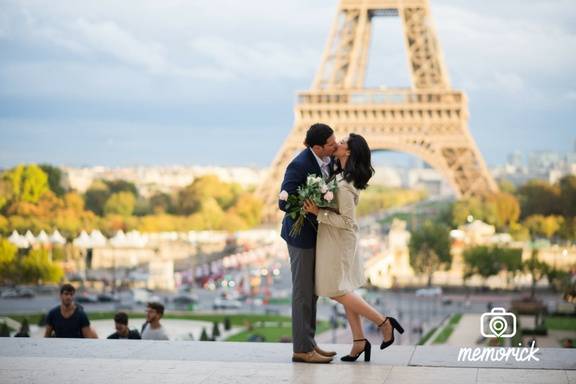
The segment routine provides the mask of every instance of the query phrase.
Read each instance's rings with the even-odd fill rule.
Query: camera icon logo
[[[480,318],[481,322],[481,333],[483,337],[490,338],[511,338],[516,334],[516,330],[517,323],[515,314],[508,312],[503,308],[499,307],[495,307],[489,312],[483,313]]]

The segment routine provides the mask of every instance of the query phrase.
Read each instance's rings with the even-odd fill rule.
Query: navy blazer
[[[322,173],[319,165],[311,149],[307,148],[302,151],[291,161],[286,170],[280,191],[286,190],[290,195],[296,194],[298,187],[305,184],[307,177],[311,174],[322,177]],[[299,248],[307,249],[316,247],[317,229],[318,225],[316,216],[312,214],[308,214],[303,226],[299,235],[293,238],[289,234],[294,222],[286,213],[282,221],[281,236],[289,245]],[[286,201],[279,200],[279,208],[285,212]],[[332,174],[332,166],[329,166],[330,172]]]

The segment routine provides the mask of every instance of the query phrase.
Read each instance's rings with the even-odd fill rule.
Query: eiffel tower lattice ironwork
[[[353,132],[363,135],[373,150],[389,150],[410,153],[424,160],[446,178],[458,197],[471,197],[498,190],[468,129],[467,97],[464,93],[451,88],[431,18],[428,0],[341,0],[323,56],[322,61],[310,90],[299,93],[295,113],[294,127],[271,165],[268,175],[258,189],[265,202],[265,219],[270,222],[278,218],[277,196],[285,168],[296,152],[301,149],[306,130],[315,122],[323,122],[334,128],[337,137]],[[365,88],[364,84],[373,19],[379,16],[399,16],[402,22],[412,84],[412,88]]]

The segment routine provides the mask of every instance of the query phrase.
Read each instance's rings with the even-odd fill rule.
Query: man
[[[153,340],[169,340],[169,339],[164,329],[160,323],[160,319],[161,319],[164,313],[164,306],[160,303],[155,302],[147,303],[146,318],[146,322],[143,326],[142,331],[142,339]]]
[[[298,236],[292,238],[289,234],[294,222],[289,215],[285,215],[282,224],[281,236],[287,243],[290,258],[293,288],[292,293],[292,316],[293,354],[292,361],[296,362],[317,363],[329,363],[336,353],[324,351],[317,346],[314,339],[316,324],[316,305],[318,297],[315,295],[314,282],[317,223],[315,215],[308,215]],[[312,174],[328,179],[332,174],[331,158],[337,147],[336,141],[333,130],[326,124],[316,123],[308,129],[304,143],[307,148],[297,155],[287,167],[281,189],[291,195],[297,193],[297,188],[305,184],[308,175]],[[286,213],[286,201],[279,200],[279,208]]]
[[[70,338],[97,338],[97,334],[90,328],[90,323],[88,318],[82,307],[74,303],[75,288],[70,284],[64,284],[60,290],[60,298],[61,304],[50,311],[47,316],[46,323],[45,337]]]
[[[108,335],[108,339],[141,339],[140,333],[136,330],[130,330],[128,326],[128,317],[126,313],[122,312],[115,313],[114,319],[116,332],[115,332],[109,336]]]

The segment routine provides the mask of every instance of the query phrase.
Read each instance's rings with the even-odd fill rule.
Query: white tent
[[[31,245],[36,243],[36,238],[30,230],[28,230],[24,235],[26,239]]]
[[[13,231],[9,238],[8,239],[11,243],[15,245],[19,248],[25,248],[29,247],[30,243],[26,238],[27,237],[19,235],[17,231]]]
[[[50,237],[50,242],[53,244],[59,244],[63,245],[66,244],[66,240],[60,233],[56,228]]]
[[[82,231],[80,235],[75,239],[73,240],[73,244],[81,248],[91,248],[92,244],[90,237],[85,231]]]
[[[39,234],[37,238],[36,238],[39,243],[43,244],[47,244],[50,242],[48,236],[44,230],[42,230]]]
[[[107,241],[106,237],[98,230],[93,230],[90,234],[91,243],[93,247],[96,246],[105,246]]]

